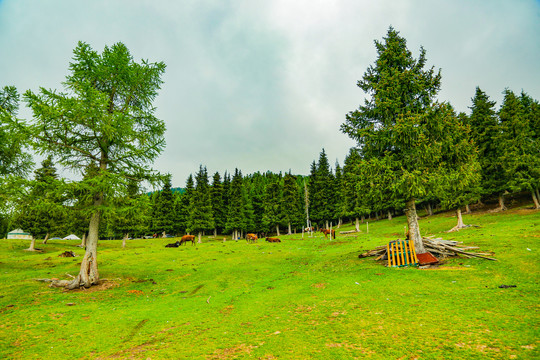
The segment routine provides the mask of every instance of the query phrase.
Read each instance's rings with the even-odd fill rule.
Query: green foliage
[[[15,226],[19,227],[28,231],[36,238],[44,238],[48,233],[52,236],[62,236],[63,226],[66,216],[66,209],[63,204],[66,199],[66,195],[63,191],[64,187],[62,181],[58,179],[57,171],[53,164],[51,156],[41,162],[41,168],[36,169],[34,180],[28,183],[28,192],[18,205],[18,211],[15,221]]]
[[[26,173],[32,165],[31,156],[24,151],[26,146],[24,135],[20,133],[14,125],[18,111],[19,105],[19,95],[15,87],[11,86],[6,86],[0,89],[0,182],[0,195],[5,192],[3,190],[8,186],[2,182],[9,175],[16,176],[26,177]]]
[[[325,225],[325,222],[334,219],[335,210],[334,178],[330,170],[329,162],[324,149],[323,149],[320,154],[318,163],[313,163],[311,167],[309,186],[310,216],[310,220],[320,225]]]
[[[279,178],[277,178],[267,184],[264,197],[264,204],[263,202],[264,211],[262,220],[264,231],[273,231],[275,228],[283,223],[283,213],[282,208],[283,196],[281,182]]]
[[[501,139],[501,131],[495,108],[495,101],[490,101],[487,94],[477,87],[474,98],[472,100],[471,113],[469,117],[469,121],[471,133],[471,137],[478,150],[478,155],[481,171],[481,179],[482,195],[501,194],[506,190],[506,185],[507,181],[503,166],[502,159],[503,153]]]
[[[212,213],[214,217],[215,227],[217,231],[221,232],[225,227],[225,223],[226,219],[225,215],[225,209],[223,195],[224,191],[223,186],[219,172],[216,172],[213,177],[212,185],[210,190],[210,194],[212,209]]]
[[[283,179],[282,206],[283,223],[291,225],[295,227],[302,227],[304,220],[302,209],[302,192],[295,177],[291,173],[286,173]]]
[[[190,232],[202,232],[213,229],[215,225],[212,210],[211,196],[210,189],[208,182],[208,176],[206,167],[200,166],[199,172],[197,173],[195,178],[196,182],[195,190],[191,199],[189,218],[189,228]]]
[[[469,172],[475,168],[475,154],[470,142],[462,138],[462,133],[467,131],[458,119],[450,105],[434,101],[440,87],[441,78],[440,71],[436,73],[433,68],[424,71],[426,61],[425,50],[421,48],[419,58],[415,59],[407,48],[405,39],[399,36],[398,32],[390,28],[383,42],[375,41],[378,57],[374,65],[369,67],[358,85],[369,97],[359,109],[351,112],[346,117],[346,121],[341,127],[342,131],[357,141],[360,155],[364,161],[361,171],[364,183],[371,185],[368,191],[369,203],[372,210],[385,209],[400,206],[403,202],[432,195],[438,188],[440,197],[446,195],[442,189],[446,191],[454,190],[458,187],[465,188],[475,182],[475,176]]]
[[[228,209],[226,226],[225,227],[227,231],[242,230],[246,228],[246,205],[245,190],[243,184],[242,172],[235,168],[235,174],[233,175],[228,193]]]
[[[540,115],[538,102],[529,97],[529,96],[523,92],[519,98],[511,91],[506,88],[503,103],[498,114],[500,119],[502,134],[502,142],[501,146],[503,151],[501,158],[505,174],[505,178],[508,179],[508,188],[513,191],[533,191],[540,187],[540,140],[536,133],[540,131],[538,128],[532,128]]]
[[[155,202],[154,215],[154,227],[156,232],[161,233],[163,232],[168,233],[172,232],[174,226],[175,212],[174,214],[175,207],[173,195],[171,188],[171,177],[172,176],[168,175],[165,180],[163,189],[159,192]]]

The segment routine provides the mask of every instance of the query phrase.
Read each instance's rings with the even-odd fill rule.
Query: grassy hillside
[[[43,253],[27,253],[28,241],[4,240],[0,241],[0,359],[62,358],[85,359],[129,358],[138,359],[228,359],[232,358],[289,359],[398,359],[480,359],[539,358],[538,328],[540,212],[520,209],[501,214],[478,214],[465,216],[465,222],[482,226],[450,234],[442,232],[455,225],[455,218],[448,213],[421,219],[422,234],[435,234],[493,251],[498,262],[475,259],[453,258],[437,269],[387,268],[371,259],[358,259],[358,253],[402,236],[405,224],[404,217],[370,223],[367,235],[365,223],[357,236],[341,236],[331,241],[320,237],[282,236],[282,243],[256,243],[205,238],[203,244],[178,248],[164,248],[173,239],[133,240],[122,250],[120,241],[100,241],[98,256],[100,275],[109,281],[88,290],[66,292],[33,280],[37,278],[67,278],[66,273],[77,275],[83,250],[74,246],[80,242],[57,240],[41,246]],[[80,257],[62,259],[58,254],[71,249]],[[501,284],[518,286],[500,289]]]

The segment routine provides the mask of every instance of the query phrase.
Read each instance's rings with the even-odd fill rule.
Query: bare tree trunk
[[[82,239],[80,247],[85,248],[86,246],[86,240],[87,238],[86,233],[84,233]]]
[[[392,215],[390,210],[388,210],[388,220],[392,220]]]
[[[365,217],[363,214],[361,217],[361,223],[364,223],[365,219]]]
[[[464,224],[461,210],[459,207],[456,211],[457,217],[457,226],[460,228],[464,227]]]
[[[289,221],[288,226],[288,235],[291,235],[292,233],[291,228],[291,224]]]
[[[539,201],[540,201],[540,192],[538,188],[535,189],[536,193],[536,196]]]
[[[44,240],[43,240],[42,244],[46,244],[49,238],[49,234],[50,235],[47,231],[47,233]]]
[[[426,251],[423,244],[419,226],[418,221],[415,204],[415,199],[413,198],[408,200],[406,204],[405,214],[406,214],[408,226],[409,230],[408,229],[409,240],[413,242],[415,247],[416,253],[425,253]]]
[[[33,235],[31,240],[30,247],[25,251],[36,251],[35,246],[35,238]]]
[[[214,237],[217,237],[217,228],[214,228]]]
[[[471,212],[469,204],[466,204],[466,214],[470,214]]]
[[[100,210],[96,210],[93,214],[90,220],[88,236],[86,240],[86,251],[84,257],[81,262],[81,267],[78,276],[66,285],[66,288],[73,289],[83,286],[87,288],[98,283],[99,279],[99,276],[97,264],[97,253],[98,233],[101,213]],[[99,193],[95,198],[94,204],[97,209],[103,202],[103,194]]]
[[[530,193],[532,193],[532,196],[534,204],[536,209],[540,209],[540,205],[539,201],[535,192],[535,190],[534,190]]]
[[[280,236],[279,227],[279,225],[276,225],[276,231],[278,238]]]
[[[329,228],[329,224],[327,219],[326,222],[326,227],[324,228],[328,229]]]
[[[355,226],[356,232],[359,232],[360,231],[359,226],[359,220],[357,216],[355,219]]]
[[[126,246],[126,242],[129,236],[129,233],[126,233],[123,238],[122,244],[122,248],[125,248]]]
[[[432,216],[433,214],[433,210],[430,202],[428,202],[427,205],[427,210],[428,216]]]
[[[202,243],[202,233],[200,230],[198,233],[198,243]]]
[[[498,198],[499,204],[499,208],[496,210],[500,211],[504,211],[507,210],[504,203],[504,194],[500,194]]]

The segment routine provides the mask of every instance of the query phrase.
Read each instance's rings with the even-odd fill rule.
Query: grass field
[[[80,242],[57,240],[41,246],[43,253],[25,253],[29,241],[0,240],[0,359],[7,359],[322,359],[539,359],[539,271],[540,211],[517,209],[501,214],[473,214],[464,217],[465,222],[482,226],[448,234],[442,232],[455,226],[456,218],[447,213],[420,220],[422,234],[433,234],[479,246],[483,251],[492,250],[499,262],[476,259],[452,258],[436,269],[388,268],[370,258],[358,259],[359,253],[402,236],[405,223],[404,217],[370,223],[368,235],[364,224],[358,236],[341,236],[331,241],[321,237],[281,236],[282,243],[255,243],[207,238],[201,244],[179,248],[164,248],[172,239],[132,240],[124,250],[120,241],[100,241],[98,256],[100,277],[109,281],[87,290],[67,292],[33,280],[37,278],[67,278],[66,273],[77,275],[83,250],[74,246]],[[58,254],[71,249],[80,257],[62,259]],[[498,288],[503,285],[517,285],[512,288]]]

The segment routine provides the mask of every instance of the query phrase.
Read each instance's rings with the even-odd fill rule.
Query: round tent
[[[73,234],[70,234],[70,235],[63,238],[65,240],[81,240],[80,238]]]

